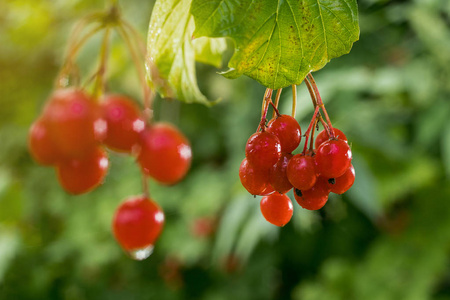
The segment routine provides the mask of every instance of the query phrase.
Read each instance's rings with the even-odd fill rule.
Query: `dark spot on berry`
[[[331,178],[327,180],[329,181],[328,182],[331,184],[335,184],[336,183],[335,178]]]
[[[302,197],[302,193],[301,190],[295,188],[295,193],[298,197]]]

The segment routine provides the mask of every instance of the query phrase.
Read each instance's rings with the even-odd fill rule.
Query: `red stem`
[[[264,132],[265,130],[265,125],[268,108],[271,101],[272,94],[273,90],[268,88],[267,88],[264,96],[263,103],[263,109],[260,123],[257,129],[257,133],[260,130]]]
[[[302,154],[305,154],[308,146],[308,142],[310,134],[310,132],[314,125],[319,111],[319,106],[316,106],[315,109],[312,119],[306,132],[305,133],[305,141],[304,148]]]
[[[279,104],[280,97],[282,89],[281,88],[277,90],[276,98],[275,103],[276,104],[272,104],[272,106],[274,109],[272,117],[273,118],[274,118],[276,114],[278,116],[280,115],[277,109]]]
[[[317,105],[321,108],[323,112],[329,128],[329,132],[328,133],[330,138],[334,138],[334,131],[330,120],[324,105],[317,87],[317,85],[311,73],[310,72],[307,76],[311,84],[315,94],[316,95]]]

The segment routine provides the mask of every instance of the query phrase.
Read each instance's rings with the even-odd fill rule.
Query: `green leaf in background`
[[[197,84],[195,65],[196,51],[200,51],[198,55],[202,57],[201,61],[216,66],[220,65],[218,57],[225,48],[223,45],[225,41],[209,41],[205,39],[195,46],[193,45],[192,36],[195,27],[193,18],[190,13],[191,0],[166,0],[162,1],[156,1],[152,14],[148,34],[146,63],[151,86],[160,93],[162,97],[175,98],[188,103],[197,102],[205,104],[212,104],[200,91]]]
[[[205,36],[214,37],[229,37],[234,40],[236,49],[234,54],[229,63],[229,70],[223,74],[229,78],[236,78],[242,75],[246,75],[256,80],[265,86],[276,89],[295,84],[300,84],[307,73],[321,69],[328,62],[333,58],[338,57],[349,52],[353,43],[359,39],[358,14],[356,0],[286,0],[282,1],[266,0],[257,1],[245,0],[193,0],[191,10],[195,20],[195,37]]]

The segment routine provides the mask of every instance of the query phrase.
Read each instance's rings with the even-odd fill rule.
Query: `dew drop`
[[[154,247],[153,245],[149,245],[149,246],[143,248],[137,249],[132,250],[128,251],[128,254],[132,259],[141,261],[149,257],[153,252]]]

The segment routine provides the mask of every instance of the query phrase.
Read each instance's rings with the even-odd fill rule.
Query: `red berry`
[[[341,140],[330,140],[321,144],[319,148],[317,149],[315,157],[317,171],[325,177],[332,178],[336,178],[344,174],[349,167],[351,163],[352,155],[349,145],[345,141]]]
[[[29,131],[28,142],[29,151],[34,159],[39,163],[43,165],[50,165],[54,164],[61,159],[61,155],[49,135],[48,128],[44,118],[41,117],[32,124]]]
[[[145,122],[140,116],[140,111],[137,105],[130,99],[124,96],[118,95],[109,95],[102,101],[101,106],[102,115],[106,122],[107,126],[106,138],[102,142],[110,149],[120,152],[125,152],[130,153],[135,145],[139,143],[139,132],[143,131],[145,127]]]
[[[262,170],[254,168],[253,166],[249,164],[247,158],[244,158],[240,166],[239,173],[241,183],[248,192],[253,195],[268,195],[274,192],[273,188],[269,182],[269,170]]]
[[[290,153],[296,149],[299,144],[301,140],[301,128],[299,124],[296,119],[289,115],[280,115],[268,123],[267,131],[275,135],[279,138],[282,152]]]
[[[324,142],[329,140],[330,138],[327,133],[325,129],[318,134],[315,140],[315,147],[316,149]],[[336,138],[342,140],[347,141],[347,138],[344,133],[340,130],[336,128],[333,128],[333,131]]]
[[[248,139],[245,150],[245,154],[250,164],[259,169],[267,169],[271,168],[275,164],[276,164],[281,154],[281,150],[280,143],[279,139],[274,134],[267,132],[259,132],[255,133]]]
[[[69,193],[74,194],[80,194],[88,192],[92,190],[101,184],[102,184],[107,172],[109,163],[107,153],[101,148],[95,148],[92,152],[81,159],[66,159],[57,163],[57,171],[58,179],[63,188]]]
[[[289,162],[286,171],[287,176],[290,183],[296,188],[300,190],[307,190],[311,188],[315,184],[316,180],[316,171],[314,158],[308,155],[298,154],[292,157]]]
[[[190,166],[192,154],[190,145],[187,139],[178,129],[171,125],[166,123],[157,123],[146,128],[140,135],[140,144],[141,148],[138,157],[138,161],[142,168],[145,174],[150,176],[161,183],[170,185],[178,182],[185,176]]]
[[[97,144],[95,128],[97,121],[101,121],[100,119],[98,107],[94,101],[84,91],[73,89],[56,90],[51,97],[44,110],[44,117],[47,121],[49,133],[56,146],[66,158],[80,158],[89,153],[95,148]]]
[[[282,153],[281,157],[275,165],[270,169],[269,176],[270,183],[275,190],[280,193],[283,194],[287,193],[292,187],[292,185],[288,179],[286,170],[290,159],[292,158],[292,154],[288,153]]]
[[[282,227],[289,222],[293,214],[293,206],[291,201],[287,195],[283,194],[274,193],[274,194],[269,195],[262,198],[260,203],[260,207],[262,214],[267,221],[272,224],[278,226]]]
[[[134,196],[125,200],[118,208],[113,219],[112,227],[115,238],[124,250],[126,251],[135,259],[141,260],[147,258],[152,252],[154,245],[162,230],[165,218],[163,212],[156,202],[144,196]]]
[[[331,190],[331,192],[338,194],[342,194],[346,192],[353,185],[355,178],[355,171],[353,165],[350,165],[350,166],[344,174],[339,177],[335,178],[334,179],[334,184],[330,184]]]
[[[314,186],[308,190],[304,190],[294,189],[294,196],[298,204],[305,209],[312,210],[317,210],[321,208],[326,204],[330,190],[327,179],[319,176]]]

